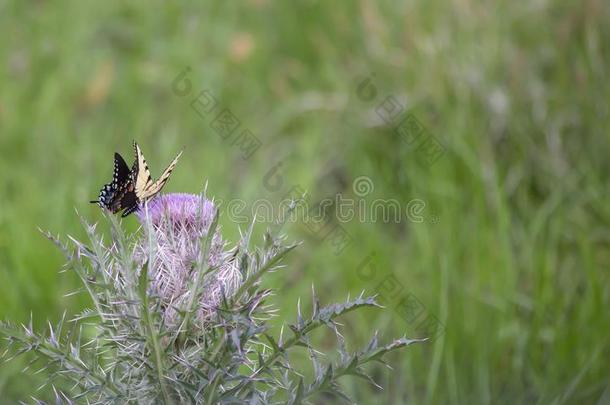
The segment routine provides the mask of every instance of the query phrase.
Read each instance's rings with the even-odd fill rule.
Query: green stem
[[[210,405],[214,404],[214,401],[216,397],[216,389],[218,385],[219,381],[219,377],[217,376],[214,380],[212,384],[210,392],[208,393],[208,397],[206,401],[206,405]]]
[[[317,393],[318,393],[324,389],[329,385],[327,384],[323,385],[325,386],[313,386],[308,389],[303,395],[302,399],[305,399]],[[346,374],[347,370],[348,369],[344,368],[343,369],[336,371],[335,372],[330,382],[336,381],[337,380]]]
[[[81,372],[96,383],[108,389],[114,394],[120,397],[122,394],[119,388],[109,381],[103,376],[90,369],[80,361],[72,356],[69,352],[64,352],[41,339],[36,340],[32,337],[25,336],[21,333],[7,328],[0,328],[0,332],[7,336],[20,342],[25,345],[35,345],[35,351],[48,358],[51,360],[56,360],[60,358],[65,362],[69,363],[73,367]]]
[[[146,327],[154,355],[155,361],[155,366],[161,390],[165,404],[173,404],[173,401],[170,396],[165,383],[165,379],[163,373],[163,366],[162,353],[157,334],[154,328],[152,318],[149,311],[148,304],[148,298],[146,294],[143,303],[143,312]]]
[[[250,275],[238,289],[234,295],[234,299],[239,300],[243,294],[251,288],[264,274],[270,270],[289,252],[298,245],[290,245],[292,246],[283,247],[275,256],[270,259],[257,272]]]
[[[250,376],[251,378],[255,377],[259,374],[265,369],[272,365],[282,352],[283,353],[296,343],[305,335],[322,324],[322,322],[318,321],[312,321],[291,338],[289,339],[277,350]]]
[[[112,383],[108,381],[102,376],[94,372],[82,364],[70,355],[67,355],[59,350],[45,345],[45,349],[53,352],[54,354],[64,356],[64,359],[70,363],[73,367],[77,368],[83,372],[86,373],[99,384],[108,388],[113,394],[117,395],[121,395],[121,391]],[[43,350],[39,352],[44,354]]]
[[[104,270],[106,263],[104,259],[104,253],[101,248],[103,244],[101,239],[98,239],[92,227],[86,222],[84,218],[79,216],[82,226],[84,227],[89,239],[92,248],[95,255],[98,266],[98,270],[102,277],[106,285],[110,285],[111,283],[106,272]],[[87,279],[81,277],[84,284],[93,299],[101,319],[106,323],[107,320],[102,311],[96,295],[93,292],[89,286]],[[102,289],[105,296],[106,304],[112,301],[110,294],[107,289]],[[93,259],[90,263],[94,264]],[[112,323],[114,326],[114,321]]]
[[[159,343],[158,335],[149,309],[149,297],[147,293],[148,277],[148,263],[145,263],[141,270],[138,285],[138,291],[141,301],[141,316],[144,321],[144,326],[148,338],[148,342],[154,354],[154,363],[163,398],[165,404],[173,405],[173,401],[166,386],[163,370],[163,360],[161,347]]]
[[[199,294],[203,286],[204,276],[209,272],[213,270],[213,268],[208,267],[207,263],[212,241],[216,232],[218,221],[218,210],[214,217],[205,237],[201,251],[201,255],[197,264],[197,272],[195,281],[186,308],[185,314],[180,326],[178,334],[183,333],[189,330],[192,314],[195,310],[195,305],[199,297]],[[176,334],[175,340],[178,336]]]

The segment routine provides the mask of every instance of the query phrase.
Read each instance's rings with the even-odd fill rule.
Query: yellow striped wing
[[[135,191],[136,197],[141,201],[143,201],[151,198],[161,191],[161,190],[167,182],[181,155],[182,151],[176,156],[164,171],[157,181],[153,181],[147,163],[141,150],[138,144],[134,142],[134,146],[136,158],[134,165],[137,165],[137,170],[133,171],[135,175]]]

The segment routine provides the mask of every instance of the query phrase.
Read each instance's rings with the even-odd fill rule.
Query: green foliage
[[[203,276],[214,277],[217,269],[205,266],[218,219],[217,213],[207,233],[202,239],[202,257],[195,265],[199,276],[192,284],[189,301],[179,312],[183,318],[176,330],[164,322],[164,307],[151,287],[147,261],[139,268],[128,252],[133,250],[126,236],[113,216],[109,216],[113,236],[111,245],[106,246],[95,232],[95,227],[83,222],[91,241],[90,246],[73,239],[69,246],[46,233],[63,251],[68,261],[66,267],[77,272],[96,309],[87,310],[70,321],[63,317],[57,326],[49,325],[48,334],[36,332],[32,324],[19,326],[6,322],[0,323],[0,332],[9,342],[7,353],[34,355],[31,365],[43,363],[39,371],[47,371],[49,378],[45,384],[52,384],[57,402],[76,401],[88,403],[198,403],[205,404],[262,403],[306,403],[318,393],[327,393],[351,401],[338,384],[338,379],[346,375],[353,375],[375,384],[362,366],[371,362],[383,363],[385,354],[419,341],[402,338],[380,347],[376,335],[364,350],[353,354],[348,353],[337,327],[336,319],[352,311],[365,307],[379,307],[374,298],[361,296],[345,303],[321,307],[313,293],[314,308],[310,318],[304,319],[299,306],[297,323],[289,326],[294,336],[285,340],[269,335],[270,308],[264,304],[271,294],[270,290],[261,288],[261,277],[277,268],[280,261],[295,245],[283,246],[267,233],[265,249],[247,250],[250,232],[240,242],[244,277],[242,287],[234,294],[225,297],[213,316],[202,320],[197,318],[197,305],[203,293]],[[337,364],[321,365],[309,338],[312,331],[322,326],[328,326],[338,335],[340,359]],[[311,383],[306,383],[302,371],[289,360],[289,354],[299,346],[307,349],[311,356],[314,372]],[[153,260],[157,249],[152,242],[147,256]],[[90,329],[94,336],[88,338],[85,329]]]
[[[352,221],[344,225],[354,241],[341,255],[335,255],[331,244],[312,235],[305,226],[287,225],[282,231],[304,244],[284,259],[291,272],[266,275],[265,285],[276,290],[278,317],[269,321],[276,335],[283,319],[292,319],[297,296],[307,305],[312,282],[324,303],[365,289],[373,293],[386,276],[394,276],[402,297],[411,294],[445,325],[445,334],[430,343],[413,347],[408,356],[388,357],[395,371],[378,376],[375,364],[370,371],[385,388],[382,392],[355,379],[343,380],[343,390],[360,403],[470,404],[475,403],[607,403],[610,343],[609,235],[610,125],[608,114],[610,95],[610,9],[603,0],[501,1],[496,2],[373,0],[340,1],[294,0],[199,1],[188,4],[154,0],[147,2],[0,1],[0,270],[0,319],[26,325],[33,312],[36,331],[44,327],[46,318],[56,325],[64,312],[86,314],[91,301],[68,293],[83,285],[74,271],[57,275],[64,258],[35,230],[40,227],[87,240],[73,209],[92,222],[100,218],[99,207],[88,204],[111,174],[113,151],[128,155],[132,138],[140,141],[155,176],[179,149],[185,152],[165,190],[198,192],[206,180],[213,195],[223,200],[277,199],[296,184],[311,193],[314,199],[353,194],[351,184],[360,175],[374,180],[372,198],[397,199],[402,205],[415,198],[425,201],[424,222],[378,223]],[[394,94],[446,148],[445,156],[432,166],[421,165],[417,154],[392,128],[375,121],[377,104]],[[264,143],[250,159],[244,161],[238,148],[222,138],[190,105],[193,97],[206,88]],[[345,326],[356,348],[365,345],[373,329],[386,335],[422,337],[418,320],[407,322],[389,301],[385,310],[354,312]],[[0,398],[5,402],[27,401],[31,394],[52,402],[53,390],[35,391],[49,376],[20,373],[30,359],[27,354],[17,361],[0,363]],[[192,95],[180,98],[172,90],[172,80],[189,65]],[[355,92],[364,78],[372,78],[378,98],[366,103]],[[363,279],[355,269],[374,253],[375,278]],[[219,222],[228,241],[239,241],[238,228],[223,216]],[[273,187],[265,188],[265,175],[281,161]],[[311,363],[306,357],[293,359],[303,370]],[[269,224],[265,222],[252,230],[257,239]],[[128,217],[122,225],[134,230],[136,221]]]

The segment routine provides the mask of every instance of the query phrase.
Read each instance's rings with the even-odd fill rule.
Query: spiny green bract
[[[377,334],[361,352],[349,353],[335,320],[346,313],[364,307],[379,307],[374,298],[361,295],[344,303],[321,307],[314,292],[312,315],[305,319],[299,304],[296,324],[288,325],[292,336],[275,338],[270,334],[268,321],[273,312],[266,302],[272,291],[260,287],[261,277],[278,268],[282,258],[295,247],[266,233],[264,247],[250,250],[249,244],[252,228],[244,235],[237,247],[224,255],[217,228],[218,212],[203,196],[167,195],[138,213],[143,229],[132,238],[126,235],[115,217],[108,215],[113,243],[106,245],[95,227],[82,220],[89,238],[88,245],[71,238],[70,243],[63,243],[49,233],[44,234],[61,248],[67,259],[66,267],[76,271],[94,306],[67,321],[65,316],[45,333],[35,331],[31,325],[22,326],[0,323],[0,332],[8,339],[14,355],[32,351],[38,360],[42,359],[50,374],[49,385],[56,380],[70,381],[72,388],[61,391],[53,387],[57,402],[114,403],[187,403],[226,404],[307,403],[309,399],[322,392],[351,401],[340,389],[337,379],[346,375],[356,376],[375,384],[361,366],[370,362],[383,362],[383,354],[418,341],[401,338],[387,345],[378,345]],[[322,364],[309,339],[309,333],[322,326],[330,327],[337,336],[339,356],[335,363]],[[288,353],[299,346],[306,349],[312,362],[313,376],[309,382],[291,363]]]

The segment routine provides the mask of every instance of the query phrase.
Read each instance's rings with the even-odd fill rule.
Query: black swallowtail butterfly
[[[182,152],[178,154],[165,170],[157,181],[153,181],[145,159],[138,144],[134,142],[135,161],[130,171],[121,154],[115,153],[114,157],[114,171],[112,181],[101,188],[98,200],[90,201],[97,204],[102,208],[110,210],[113,214],[122,211],[122,218],[137,210],[142,202],[152,198],[159,193],[167,182],[180,157]]]

